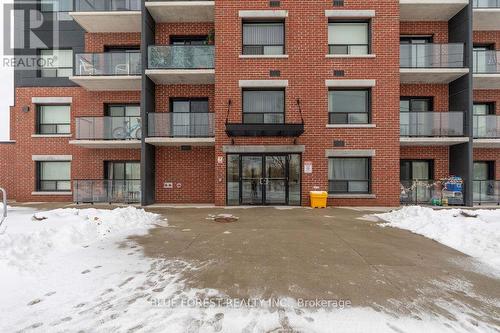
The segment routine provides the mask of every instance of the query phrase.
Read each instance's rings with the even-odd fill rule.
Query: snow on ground
[[[182,273],[203,269],[203,265],[165,259],[146,258],[135,244],[125,238],[133,234],[144,234],[156,224],[167,225],[159,216],[130,207],[112,210],[80,209],[60,209],[44,212],[23,208],[10,208],[5,230],[0,230],[0,314],[0,332],[24,331],[29,332],[187,332],[191,333],[220,332],[237,333],[292,331],[309,332],[441,332],[495,332],[495,328],[490,325],[470,320],[467,314],[474,313],[476,309],[454,310],[446,304],[455,319],[451,320],[443,315],[421,313],[417,316],[407,317],[386,311],[376,311],[370,308],[316,309],[298,308],[293,300],[286,299],[282,307],[274,308],[201,307],[190,304],[178,305],[181,300],[206,300],[225,296],[214,290],[187,289]],[[175,307],[163,302],[172,300]]]
[[[500,209],[482,210],[444,209],[435,210],[431,208],[418,206],[409,206],[391,212],[373,215],[388,222],[382,225],[408,230],[434,240],[473,257],[487,264],[500,271]]]

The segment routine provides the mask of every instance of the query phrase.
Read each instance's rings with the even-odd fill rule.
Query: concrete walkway
[[[287,297],[309,299],[346,299],[351,301],[353,306],[367,306],[401,315],[410,315],[417,318],[425,312],[453,319],[454,314],[449,311],[450,307],[459,309],[475,320],[489,323],[500,328],[500,280],[487,274],[487,268],[461,253],[428,239],[403,230],[379,227],[376,223],[357,219],[370,212],[350,209],[332,208],[314,210],[305,208],[283,209],[268,208],[228,209],[204,208],[154,208],[149,210],[163,215],[169,219],[169,227],[159,227],[151,230],[149,235],[132,238],[144,248],[146,257],[178,259],[193,263],[200,268],[184,274],[185,282],[192,288],[214,288],[234,298],[259,297]],[[223,224],[207,219],[208,214],[229,213],[239,217],[238,222]]]

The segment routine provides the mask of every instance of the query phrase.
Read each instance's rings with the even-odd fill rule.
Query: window
[[[105,178],[109,180],[140,180],[140,162],[134,161],[105,161],[106,167],[106,173]]]
[[[70,134],[70,105],[37,105],[37,134]]]
[[[329,193],[337,194],[340,193],[370,193],[370,158],[329,158],[328,170],[329,180]]]
[[[433,101],[432,97],[400,97],[400,112],[420,112],[431,111],[433,108]]]
[[[210,132],[213,127],[209,113],[209,103],[208,98],[192,98],[188,99],[184,98],[174,98],[170,100],[170,105],[172,120],[171,127],[172,125],[172,135],[179,137],[205,137],[210,136]]]
[[[285,41],[284,22],[243,22],[243,54],[248,55],[280,55],[284,54],[285,49],[284,47]]]
[[[284,123],[285,90],[243,90],[243,123],[265,124],[274,123]]]
[[[407,181],[411,182],[415,180],[431,180],[433,177],[433,161],[429,160],[400,160],[400,181]]]
[[[110,104],[106,105],[106,114],[107,116],[116,117],[140,117],[140,108],[139,104]]]
[[[208,98],[196,98],[188,99],[176,98],[172,98],[171,101],[171,108],[172,112],[183,113],[208,113],[209,109]]]
[[[40,7],[42,12],[72,12],[73,10],[73,0],[41,0]]]
[[[329,54],[349,54],[358,55],[367,54],[370,52],[369,31],[369,22],[329,22],[328,33]]]
[[[367,124],[370,120],[370,90],[366,89],[351,90],[341,89],[329,90],[329,124]]]
[[[40,77],[68,77],[72,75],[73,71],[73,50],[40,50],[40,58],[42,59],[40,73]]]
[[[495,107],[494,103],[488,102],[486,103],[474,103],[473,108],[473,114],[478,116],[483,115],[490,115],[495,114]]]
[[[71,191],[71,162],[67,161],[41,161],[37,163],[37,191],[46,191],[50,192],[67,191]]]

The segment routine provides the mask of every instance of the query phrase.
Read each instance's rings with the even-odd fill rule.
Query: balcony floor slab
[[[126,76],[73,76],[69,77],[69,79],[87,90],[92,91],[141,91],[141,76],[137,75],[131,76]]]
[[[473,83],[474,89],[486,89],[484,90],[493,89],[500,89],[500,73],[496,73],[498,74],[474,74],[473,77]]]
[[[72,140],[68,143],[79,146],[83,148],[100,149],[141,149],[141,140]]]
[[[448,21],[468,4],[469,0],[443,0],[439,1],[431,0],[400,0],[400,21]]]
[[[205,138],[178,138],[156,137],[152,137],[150,138],[146,138],[144,142],[157,146],[215,146],[215,138],[211,137]]]
[[[141,11],[135,11],[93,11],[91,12],[70,12],[69,15],[86,31],[92,33],[129,32],[141,32]]]
[[[400,137],[400,145],[403,146],[450,146],[467,142],[470,140],[466,137]]]
[[[147,76],[157,84],[215,84],[215,69],[183,69],[179,70],[161,69],[149,69],[145,71]]]
[[[160,1],[154,2],[150,1],[146,1],[145,5],[148,10],[157,23],[166,23],[195,22],[214,22],[215,1]]]
[[[473,30],[491,31],[500,30],[500,8],[477,8],[473,10]]]
[[[500,148],[500,138],[494,138],[492,139],[475,139],[473,140],[473,144],[474,148]]]
[[[447,84],[465,75],[469,72],[469,68],[400,68],[400,82],[407,84],[419,84],[423,83],[434,84]]]

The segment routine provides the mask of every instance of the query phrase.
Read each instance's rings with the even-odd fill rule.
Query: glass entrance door
[[[260,155],[228,155],[228,204],[255,205],[300,205],[300,155],[296,154],[270,155],[258,154]],[[235,195],[239,194],[239,198]]]

